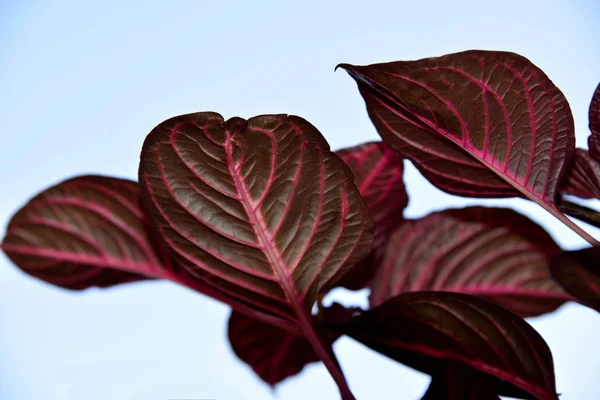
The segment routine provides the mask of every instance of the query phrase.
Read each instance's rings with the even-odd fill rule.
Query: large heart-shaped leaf
[[[489,298],[525,317],[543,314],[554,310],[570,298],[553,280],[549,271],[550,258],[562,250],[544,230],[526,217],[510,209],[477,207],[469,207],[462,209],[452,209],[433,213],[421,219],[405,221],[396,229],[386,246],[384,255],[369,286],[371,290],[370,303],[375,306],[400,293],[427,290],[460,292]]]
[[[565,252],[555,256],[551,262],[551,272],[554,278],[572,295],[581,303],[600,312],[600,247],[596,247],[575,251]]]
[[[480,298],[460,293],[438,292],[414,292],[398,295],[377,307],[354,318],[348,324],[336,326],[346,334],[376,351],[400,362],[434,376],[441,376],[448,361],[456,362],[497,379],[495,390],[500,395],[530,398],[527,394],[541,400],[557,400],[552,355],[544,340],[529,324],[515,314],[493,303]]]
[[[34,197],[12,217],[2,244],[2,249],[15,264],[25,272],[49,283],[69,289],[80,290],[95,286],[102,287],[151,278],[163,278],[172,273],[165,268],[169,261],[152,242],[147,218],[142,210],[139,186],[135,181],[99,176],[81,176],[64,181],[45,190]]]
[[[259,313],[234,301],[196,278],[172,260],[164,248],[152,236],[148,217],[143,210],[139,184],[134,181],[109,177],[88,175],[72,178],[50,187],[34,197],[13,216],[8,226],[1,248],[21,270],[44,281],[67,289],[82,290],[91,287],[108,287],[124,283],[149,279],[163,279],[172,281],[232,305],[241,312],[279,326],[291,332],[298,331],[296,327],[283,320]]]
[[[380,249],[384,246],[395,227],[404,219],[403,212],[408,203],[408,197],[403,180],[403,166],[402,159],[383,142],[371,142],[349,148],[343,149],[336,152],[352,170],[357,185],[361,194],[365,200],[375,224],[375,230],[373,242],[373,250],[369,258],[355,268],[339,284],[351,290],[358,290],[364,288],[374,271],[380,257]]]
[[[283,115],[264,115],[245,120],[237,117],[225,121],[218,113],[205,112],[174,117],[160,124],[147,137],[142,150],[139,174],[143,199],[155,227],[176,259],[201,280],[245,304],[263,312],[289,320],[302,330],[339,385],[343,398],[352,398],[329,347],[318,335],[311,321],[310,310],[318,296],[336,285],[352,266],[366,257],[370,253],[374,226],[366,205],[359,193],[350,170],[341,159],[331,152],[326,141],[314,126],[299,117]]]
[[[538,203],[591,243],[598,242],[560,212],[554,204],[558,184],[571,158],[575,143],[573,118],[567,101],[561,92],[542,71],[525,58],[514,53],[490,51],[467,51],[435,58],[358,66],[340,64],[356,81],[366,104],[369,115],[382,138],[398,152],[411,160],[427,179],[439,188],[453,194],[474,197],[497,197],[524,196]]]
[[[591,131],[591,134],[588,138],[588,143],[589,151],[592,157],[596,160],[600,162],[600,83],[594,92],[589,111],[589,127]]]
[[[485,375],[464,367],[457,363],[448,363],[448,365],[444,366],[443,371],[440,375],[433,376],[429,387],[422,400],[499,400],[494,387],[494,382],[489,377]]]

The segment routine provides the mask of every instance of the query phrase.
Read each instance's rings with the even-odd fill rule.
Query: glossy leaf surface
[[[375,230],[373,244],[373,250],[368,259],[355,268],[341,281],[339,285],[355,290],[364,288],[373,273],[381,255],[380,249],[384,246],[394,228],[404,219],[403,212],[408,204],[408,197],[403,180],[403,163],[401,158],[383,142],[372,142],[340,150],[336,152],[350,168],[354,175],[356,184],[368,207],[375,224]]]
[[[165,270],[168,261],[151,240],[148,221],[142,210],[139,186],[135,181],[99,176],[80,176],[57,184],[36,195],[12,217],[2,244],[2,249],[15,264],[25,272],[49,283],[69,289],[78,290],[94,287],[103,287],[150,278],[160,278],[171,273]]]
[[[596,247],[575,251],[565,252],[554,257],[551,263],[551,272],[555,279],[574,297],[581,303],[600,312],[600,248]]]
[[[472,296],[459,293],[437,292],[416,292],[401,294],[351,320],[347,325],[338,327],[351,337],[371,348],[389,357],[433,376],[440,376],[447,361],[457,362],[497,379],[497,388],[500,395],[519,397],[528,394],[542,400],[556,400],[554,369],[551,352],[541,336],[526,322],[515,314],[491,302]]]
[[[402,155],[410,159],[432,184],[451,194],[473,197],[500,197],[523,196],[539,204],[592,244],[599,243],[560,212],[554,204],[558,185],[571,159],[575,144],[574,125],[569,105],[563,94],[540,69],[525,58],[514,53],[474,50],[415,61],[405,61],[359,66],[344,64],[339,65],[354,78],[365,101],[370,118],[384,141]]]
[[[371,289],[370,304],[375,306],[400,293],[427,290],[459,292],[486,297],[524,317],[538,315],[552,311],[571,298],[553,280],[549,271],[550,258],[562,250],[544,230],[526,217],[510,209],[477,207],[469,207],[462,209],[452,209],[434,213],[417,220],[407,220],[400,225],[390,238],[380,265],[370,284]]]

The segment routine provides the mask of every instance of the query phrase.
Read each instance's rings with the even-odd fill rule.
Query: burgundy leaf
[[[588,145],[590,154],[596,161],[600,162],[600,83],[594,92],[589,111],[589,127],[591,131],[591,135],[588,138]]]
[[[291,376],[298,374],[307,364],[320,360],[312,346],[303,335],[290,333],[272,325],[268,324],[234,311],[229,318],[228,331],[229,340],[236,355],[250,366],[261,379],[272,386]]]
[[[41,192],[32,199],[13,216],[7,228],[7,232],[2,244],[2,249],[15,264],[25,272],[49,283],[69,289],[80,290],[95,286],[103,287],[150,278],[163,278],[171,273],[164,268],[169,263],[151,242],[148,221],[142,210],[139,186],[135,181],[99,176],[81,176],[64,181]]]
[[[600,212],[594,209],[589,208],[580,204],[574,203],[564,199],[562,196],[558,196],[557,204],[561,211],[568,215],[576,218],[593,226],[600,228]]]
[[[438,292],[414,292],[399,295],[351,320],[347,325],[335,327],[372,349],[400,362],[434,376],[442,375],[446,362],[457,362],[497,379],[497,394],[521,398],[527,393],[541,400],[556,400],[554,369],[551,352],[541,336],[526,322],[515,314],[493,303],[480,298],[460,293]]]
[[[383,247],[392,231],[403,219],[403,211],[408,203],[408,197],[403,180],[403,166],[402,159],[383,142],[371,142],[340,150],[336,152],[352,170],[357,185],[361,194],[365,200],[375,224],[375,230],[373,242],[373,251],[369,258],[351,271],[339,285],[355,290],[364,288],[374,271],[373,266],[377,264],[379,249]]]
[[[535,316],[552,311],[571,298],[554,282],[549,272],[550,258],[562,250],[545,230],[526,217],[510,209],[475,207],[462,209],[452,209],[433,213],[421,219],[406,221],[397,228],[387,245],[380,265],[370,284],[371,289],[370,304],[375,306],[398,294],[405,292],[429,290],[459,292],[486,297],[524,317]]]
[[[329,150],[328,144],[315,127],[300,117],[281,115],[264,115],[245,120],[237,117],[225,121],[218,113],[205,112],[174,117],[160,124],[147,137],[143,147],[139,174],[144,202],[156,229],[176,259],[203,282],[263,313],[288,320],[303,332],[338,383],[344,399],[353,399],[330,348],[318,336],[311,321],[310,310],[318,295],[326,293],[356,264],[370,253],[374,227],[366,205],[354,183],[352,173],[342,160]]]
[[[491,380],[485,375],[471,369],[463,367],[457,363],[449,363],[443,367],[441,374],[433,377],[429,387],[422,400],[500,400],[497,393],[493,380]]]
[[[308,363],[320,361],[312,346],[303,335],[291,333],[274,326],[249,317],[243,314],[233,311],[230,316],[228,328],[228,337],[235,354],[243,361],[248,364],[263,381],[273,386],[287,378],[298,374]],[[336,303],[329,308],[324,309],[323,318],[328,321],[347,322],[356,310],[346,308]],[[340,333],[328,332],[328,336],[331,342],[336,341]],[[319,323],[319,317],[315,316],[315,323]]]
[[[560,212],[554,204],[558,184],[571,158],[575,146],[574,124],[569,106],[563,94],[542,71],[525,58],[513,53],[489,51],[467,51],[435,58],[358,66],[340,64],[356,81],[371,119],[382,138],[403,156],[409,158],[427,179],[439,188],[451,194],[473,197],[509,197],[522,195],[539,204],[591,243],[598,242]]]
[[[554,257],[551,262],[551,272],[554,278],[572,295],[581,303],[600,312],[600,247],[594,247],[581,250],[565,252]]]
[[[600,162],[591,157],[587,150],[576,148],[571,164],[562,182],[561,193],[588,199],[593,198],[600,199]]]

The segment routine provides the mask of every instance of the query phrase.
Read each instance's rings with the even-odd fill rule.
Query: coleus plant
[[[431,385],[422,399],[497,399],[501,396],[529,399],[557,400],[552,355],[544,340],[523,318],[551,312],[572,299],[600,311],[600,251],[598,241],[566,215],[600,226],[600,213],[577,203],[576,198],[600,199],[600,85],[590,107],[589,151],[575,148],[574,121],[566,98],[541,69],[517,54],[493,51],[468,51],[435,58],[359,66],[339,64],[357,83],[371,119],[383,140],[332,152],[323,135],[305,119],[289,115],[262,115],[246,120],[236,117],[227,120],[212,111],[174,117],[158,125],[147,137],[142,148],[138,181],[91,175],[71,178],[39,193],[12,217],[2,244],[3,251],[23,271],[46,282],[74,291],[151,279],[168,279],[232,306],[227,334],[234,352],[271,386],[300,372],[307,363],[323,362],[345,400],[354,399],[331,345],[344,334],[378,352],[432,376]],[[579,251],[563,251],[542,227],[511,209],[476,207],[438,211],[418,219],[403,218],[408,199],[403,180],[403,160],[410,160],[433,185],[450,194],[469,197],[521,197],[534,201],[593,246]],[[371,290],[367,310],[336,304],[324,308],[321,299],[335,287]]]

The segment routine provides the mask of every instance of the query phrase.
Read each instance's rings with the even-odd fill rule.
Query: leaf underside
[[[589,111],[589,126],[591,134],[588,138],[588,145],[590,154],[596,161],[600,162],[600,83],[594,92]]]
[[[459,293],[439,292],[414,292],[399,295],[351,320],[348,324],[336,327],[346,334],[374,350],[416,369],[434,376],[442,374],[445,363],[439,360],[456,362],[497,379],[496,392],[500,395],[523,398],[537,398],[543,400],[556,400],[554,370],[551,352],[541,336],[521,318],[494,303],[472,296]]]
[[[510,209],[474,207],[460,209],[451,209],[434,213],[417,220],[407,220],[398,227],[387,244],[384,255],[369,285],[371,289],[370,303],[373,308],[399,293],[425,290],[459,292],[485,297],[525,317],[540,315],[554,310],[570,298],[553,280],[549,271],[550,258],[562,250],[542,228],[526,217]]]
[[[587,150],[576,148],[571,165],[561,183],[561,194],[566,194],[575,196],[586,199],[600,199],[600,162],[593,158]]]

